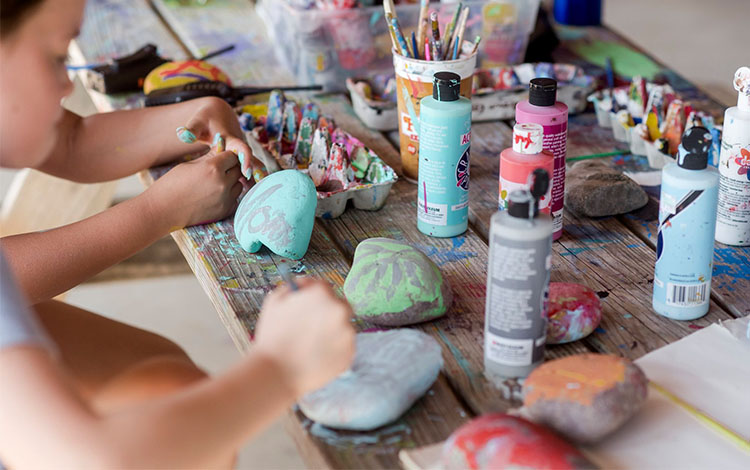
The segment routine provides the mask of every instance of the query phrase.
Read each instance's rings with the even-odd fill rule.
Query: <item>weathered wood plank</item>
[[[156,14],[146,0],[89,0],[86,4],[81,32],[71,45],[69,52],[73,65],[94,64],[105,62],[116,57],[127,55],[149,43],[155,44],[162,56],[174,59],[182,59],[186,57],[186,52],[177,40]],[[107,95],[88,89],[89,94],[100,112],[130,108],[141,107],[144,99],[142,93]],[[86,85],[86,74],[82,72],[78,74]]]
[[[225,0],[204,5],[184,5],[164,0],[153,0],[154,5],[168,24],[183,42],[195,58],[230,45],[236,45],[234,50],[211,59],[210,62],[225,71],[236,85],[272,85],[277,86],[294,85],[294,79],[284,66],[277,60],[267,35],[264,23],[256,13],[253,5],[246,0]]]
[[[634,359],[648,352],[685,336],[698,328],[731,316],[713,302],[708,316],[694,322],[676,322],[657,315],[651,308],[651,299],[655,253],[653,247],[647,245],[627,229],[618,219],[613,217],[593,219],[578,216],[566,210],[563,237],[553,245],[552,281],[583,283],[603,295],[603,317],[601,328],[585,340],[586,345],[597,351],[617,354]],[[498,192],[497,176],[499,165],[497,147],[501,145],[510,146],[511,129],[502,123],[481,123],[472,127],[472,187],[477,188],[470,205],[476,227],[487,227],[492,214],[496,211]],[[574,148],[585,149],[583,145],[574,144]]]

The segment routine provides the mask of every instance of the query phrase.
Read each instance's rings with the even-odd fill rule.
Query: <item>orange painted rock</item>
[[[465,424],[456,430],[444,444],[442,458],[444,468],[448,470],[481,469],[545,469],[568,470],[597,468],[574,447],[546,428],[518,417],[498,413],[481,416]]]
[[[144,79],[143,88],[144,93],[148,94],[155,90],[177,86],[193,82],[202,81],[219,81],[231,85],[229,77],[219,68],[205,61],[193,60],[186,61],[167,62],[152,70]]]
[[[550,361],[535,369],[528,377],[523,386],[524,404],[534,421],[551,427],[570,440],[582,443],[596,442],[622,425],[639,410],[646,400],[648,380],[640,368],[626,359],[609,355],[583,354]]]

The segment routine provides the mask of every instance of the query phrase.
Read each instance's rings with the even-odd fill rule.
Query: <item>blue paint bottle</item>
[[[712,137],[709,131],[702,127],[692,127],[685,132],[679,147],[677,162],[667,165],[662,172],[658,235],[654,282],[653,307],[658,314],[677,320],[694,320],[708,313],[713,260],[718,196],[719,175],[717,169],[707,166]]]
[[[433,95],[423,98],[420,102],[418,193],[417,210],[417,226],[422,233],[437,237],[453,237],[464,233],[468,226],[469,182],[470,141],[471,137],[471,100],[460,96],[460,75],[450,72],[438,72],[434,74]]]

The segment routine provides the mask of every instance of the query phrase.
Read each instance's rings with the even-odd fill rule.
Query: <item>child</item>
[[[267,296],[257,327],[254,348],[241,363],[223,376],[207,379],[179,347],[164,338],[49,299],[148,245],[174,229],[227,216],[235,208],[241,174],[248,175],[255,164],[232,111],[222,100],[202,99],[165,107],[104,114],[83,119],[60,109],[60,100],[72,90],[64,64],[69,41],[78,33],[85,0],[0,0],[0,165],[13,168],[32,167],[51,174],[82,182],[111,180],[207,147],[203,144],[182,144],[175,136],[175,128],[185,125],[205,144],[217,133],[226,137],[227,150],[178,165],[138,197],[77,223],[44,232],[4,238],[0,258],[0,462],[15,468],[231,467],[237,448],[292,404],[300,395],[321,386],[347,368],[353,356],[354,336],[349,320],[352,310],[322,281],[301,280],[297,293],[282,286]]]

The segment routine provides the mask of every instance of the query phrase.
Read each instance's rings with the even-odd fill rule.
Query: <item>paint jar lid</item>
[[[692,170],[701,170],[707,168],[709,150],[712,143],[712,137],[710,132],[704,127],[696,126],[688,129],[684,133],[678,149],[677,163],[682,168]]]
[[[512,147],[515,152],[523,154],[537,154],[542,152],[543,148],[543,129],[542,125],[535,123],[515,123],[513,130],[513,138]]]
[[[529,103],[538,106],[553,106],[556,101],[557,84],[556,80],[549,78],[533,78],[529,84]]]
[[[455,101],[459,99],[460,93],[460,86],[461,78],[457,73],[443,71],[434,74],[433,91],[433,98],[438,101],[445,102]]]
[[[541,168],[537,168],[529,175],[528,184],[528,190],[516,190],[510,193],[508,200],[508,212],[510,216],[518,218],[533,219],[538,215],[539,203],[540,198],[546,194],[549,188],[549,173],[545,170]]]

